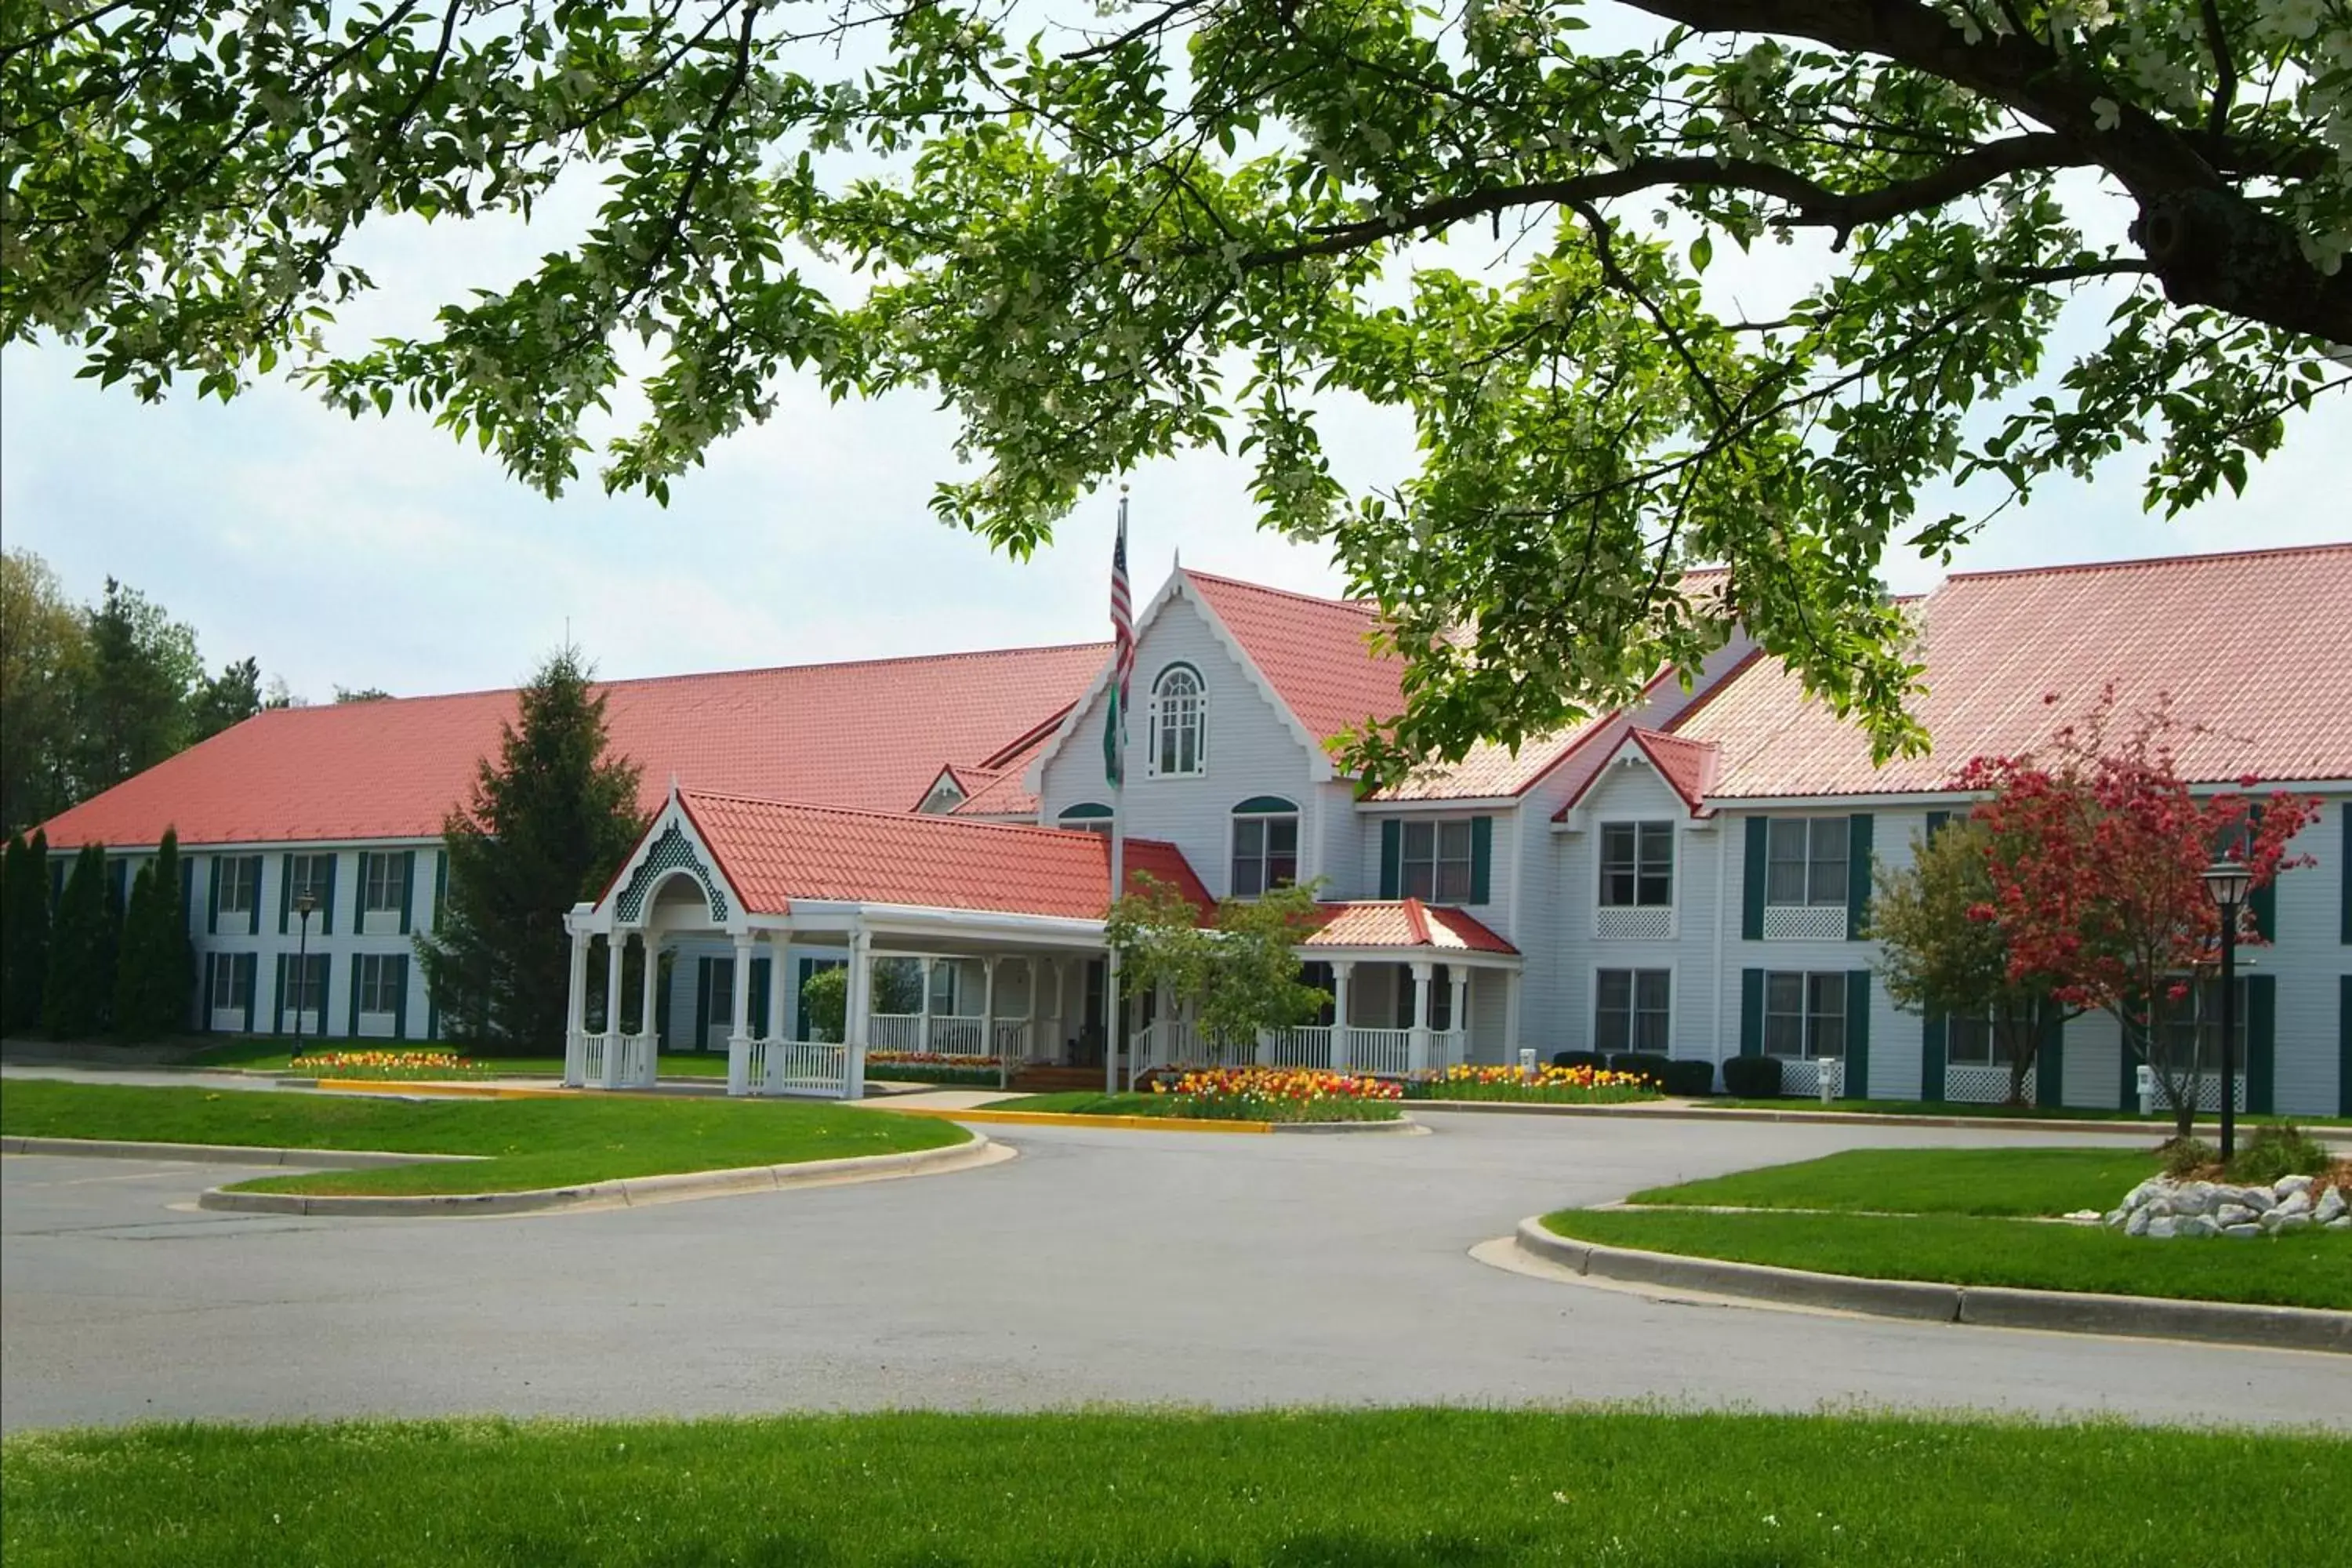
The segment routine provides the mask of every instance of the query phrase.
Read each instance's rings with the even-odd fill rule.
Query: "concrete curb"
[[[215,1211],[346,1217],[405,1217],[523,1214],[587,1207],[635,1207],[658,1203],[945,1173],[1010,1157],[1013,1152],[975,1131],[968,1142],[946,1148],[824,1161],[655,1175],[558,1188],[486,1194],[368,1196],[241,1192],[216,1187],[201,1194],[197,1206]]]
[[[1628,1282],[1654,1284],[1772,1302],[1935,1322],[2212,1342],[2352,1354],[2352,1312],[2322,1310],[1894,1280],[1835,1275],[1715,1258],[1609,1247],[1559,1236],[1532,1215],[1517,1226],[1514,1239],[1519,1250],[1581,1275]]]
[[[257,1146],[78,1139],[30,1136],[0,1137],[0,1153],[133,1159],[278,1166],[299,1169],[366,1169],[404,1164],[476,1161],[483,1156],[440,1153],[276,1148]]]
[[[1277,1123],[1274,1122],[1089,1113],[1000,1110],[985,1108],[885,1107],[873,1107],[895,1115],[985,1124],[1259,1135],[1275,1133],[1383,1132],[1425,1132],[1429,1130],[1402,1116],[1393,1122]]]

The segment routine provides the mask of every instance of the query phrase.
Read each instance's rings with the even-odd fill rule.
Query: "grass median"
[[[6,1442],[0,1541],[11,1568],[237,1568],[298,1563],[527,1564],[825,1563],[831,1568],[926,1564],[1340,1565],[1616,1563],[1627,1565],[1961,1563],[2084,1567],[2178,1563],[2183,1541],[2217,1561],[2286,1564],[2337,1561],[2352,1501],[2352,1443],[2326,1436],[1862,1417],[1410,1409],[1202,1414],[1098,1412],[1021,1415],[908,1414],[677,1423],[352,1422],[327,1426],[182,1426],[16,1436]],[[2152,1478],[2194,1476],[2150,1503]]]
[[[239,1184],[239,1189],[348,1195],[394,1195],[529,1190],[630,1177],[910,1152],[962,1143],[970,1135],[944,1121],[894,1117],[832,1104],[590,1095],[509,1100],[410,1100],[388,1097],[112,1086],[10,1079],[0,1090],[0,1132],[15,1135],[479,1155],[479,1162],[293,1173]]]
[[[2138,1126],[2158,1138],[2170,1137],[2175,1123],[2170,1113],[2143,1118],[2136,1109],[2126,1110],[1979,1102],[1839,1099],[1826,1103],[1808,1095],[1762,1099],[1712,1097],[1694,1102],[1703,1109],[1826,1111],[1874,1115],[2035,1121],[2092,1121],[2118,1122],[2118,1131]],[[2299,1126],[2320,1128],[2352,1128],[2352,1117],[2297,1114],[2291,1117],[2239,1117],[2238,1125],[2242,1133],[2266,1121],[2291,1121]],[[2197,1120],[2200,1127],[2214,1123],[2211,1112],[2200,1112]]]
[[[2352,1233],[2303,1232],[2249,1239],[2152,1241],[2097,1226],[2038,1222],[2074,1211],[2109,1209],[2159,1165],[2147,1152],[2095,1149],[1862,1150],[1635,1193],[1627,1202],[1645,1208],[1560,1211],[1543,1221],[1556,1234],[1599,1244],[1868,1278],[2352,1310]],[[1711,1206],[1772,1212],[1701,1212]]]

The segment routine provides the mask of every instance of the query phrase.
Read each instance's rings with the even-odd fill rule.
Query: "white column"
[[[1449,1016],[1453,1031],[1455,1035],[1461,1060],[1469,1060],[1467,992],[1470,973],[1465,967],[1457,964],[1449,966],[1451,991]]]
[[[582,1087],[583,1083],[587,965],[590,938],[585,931],[574,928],[572,932],[567,1006],[567,1022],[563,1083],[568,1087]]]
[[[995,1021],[995,1002],[994,992],[998,958],[992,954],[983,960],[983,1010],[982,1017],[983,1054],[998,1054],[994,1034]],[[1009,1080],[1009,1072],[1004,1062],[1000,1058],[1000,1088],[1004,1087]]]
[[[1505,989],[1504,1060],[1509,1065],[1517,1067],[1520,1047],[1522,971],[1514,969],[1505,972]]]
[[[845,1097],[854,1101],[863,1098],[866,1050],[870,1036],[871,971],[871,934],[861,925],[853,930],[849,942],[849,964],[848,1005],[845,1024]]]
[[[766,1024],[767,1037],[772,1044],[783,1039],[791,1015],[788,960],[790,932],[782,931],[770,931],[764,939],[771,963],[771,989]]]
[[[730,1037],[750,1038],[750,984],[751,963],[754,952],[753,937],[749,930],[734,934],[731,994]]]
[[[934,960],[926,954],[919,963],[920,994],[917,1050],[927,1055],[930,1049],[931,1019]]]
[[[1330,1040],[1330,1065],[1334,1071],[1348,1071],[1350,1057],[1349,1017],[1349,993],[1353,964],[1352,961],[1335,961],[1331,965],[1333,975],[1333,1024]]]
[[[656,933],[649,930],[640,934],[644,963],[640,984],[640,1033],[655,1043],[649,1048],[657,1050],[659,1029],[657,1017],[659,943]]]
[[[605,1042],[602,1088],[612,1089],[621,1087],[623,1081],[621,1054],[622,1029],[623,965],[626,936],[616,929],[607,935],[608,982],[606,994]]]
[[[1426,961],[1415,961],[1409,965],[1413,992],[1413,1020],[1409,1039],[1408,1070],[1418,1073],[1426,1070],[1429,1065],[1433,964]]]

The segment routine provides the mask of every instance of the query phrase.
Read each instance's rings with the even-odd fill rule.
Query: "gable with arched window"
[[[1246,898],[1297,882],[1298,845],[1298,808],[1294,802],[1281,797],[1255,796],[1236,805],[1233,810],[1231,896]]]
[[[1188,663],[1168,665],[1154,681],[1150,702],[1148,763],[1150,774],[1161,777],[1198,775],[1205,771],[1205,689],[1198,670]]]
[[[1110,834],[1113,824],[1112,808],[1099,803],[1085,802],[1073,805],[1059,813],[1055,826],[1066,830],[1087,831],[1105,835]]]

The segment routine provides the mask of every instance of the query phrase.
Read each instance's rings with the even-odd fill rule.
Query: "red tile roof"
[[[954,807],[949,815],[965,817],[1021,817],[1034,822],[1039,804],[1037,795],[1026,786],[1024,771],[1017,769],[1002,773]]]
[[[1309,948],[1390,948],[1516,954],[1517,950],[1473,917],[1457,909],[1426,904],[1411,898],[1401,900],[1330,903],[1318,906],[1322,925],[1299,945]]]
[[[2192,782],[2221,782],[2251,773],[2269,783],[2352,778],[2352,543],[2311,547],[1955,575],[1916,605],[1927,691],[1913,710],[1934,741],[1933,754],[1874,764],[1864,733],[1804,697],[1798,681],[1772,659],[1753,659],[1672,726],[1680,739],[1716,743],[1722,753],[1714,798],[1774,798],[1937,791],[1973,756],[2028,751],[2093,708],[2105,681],[2116,682],[2122,711],[2132,714],[2167,694],[2179,717],[2211,729],[2177,738],[2177,766]]]
[[[1626,745],[1636,747],[1696,816],[1710,814],[1705,801],[1720,760],[1713,743],[1691,741],[1679,736],[1612,720],[1618,739],[1612,744],[1593,747],[1593,754],[1552,820],[1564,822],[1595,784],[1610,761],[1622,753]]]
[[[1107,644],[1084,645],[626,680],[605,684],[613,750],[642,764],[644,805],[650,813],[666,798],[671,777],[696,788],[889,810],[906,810],[935,779],[943,759],[982,764],[1051,729],[1108,657]],[[47,825],[51,844],[150,845],[173,825],[184,844],[421,837],[439,834],[444,815],[467,794],[478,759],[494,750],[516,707],[513,691],[499,691],[275,710],[256,717],[65,813]]]
[[[1350,729],[1376,725],[1396,716],[1403,708],[1400,660],[1375,652],[1369,639],[1381,623],[1376,608],[1369,603],[1318,598],[1189,570],[1183,574],[1302,725],[1321,741]]]
[[[786,913],[794,900],[838,901],[1100,920],[1108,908],[1109,841],[1103,834],[770,801],[681,789],[681,805],[751,912]],[[1179,849],[1163,841],[1128,839],[1125,869],[1131,888],[1140,873],[1176,886],[1207,915],[1214,904]]]

